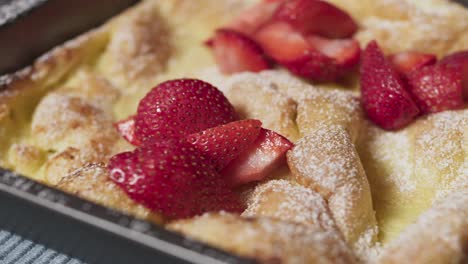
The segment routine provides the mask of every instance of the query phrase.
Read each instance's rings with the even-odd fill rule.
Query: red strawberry
[[[230,23],[226,27],[245,34],[247,35],[251,35],[259,29],[263,25],[270,20],[280,4],[284,1],[282,0],[272,0],[268,1],[262,1],[244,11]]]
[[[169,138],[184,138],[190,134],[223,124],[231,122],[237,119],[237,115],[233,107],[222,93],[215,87],[205,82],[194,79],[178,79],[164,82],[155,87],[140,101],[135,120],[135,134],[141,141],[150,137],[163,140]]]
[[[135,136],[135,119],[134,121],[135,116],[131,116],[126,119],[114,123],[114,126],[118,131],[124,138],[126,140],[130,143],[135,146],[139,146],[141,143],[139,139]]]
[[[438,64],[425,67],[411,73],[408,77],[411,91],[419,108],[422,113],[431,113],[460,108],[464,105],[463,99],[462,80],[461,72],[456,70],[443,64]]]
[[[462,66],[466,65],[468,62],[468,50],[464,50],[466,51],[459,51],[448,55],[441,60],[440,63],[443,64],[451,65],[451,67],[455,67]]]
[[[363,53],[360,72],[361,96],[362,104],[369,118],[375,123],[381,127],[389,130],[401,128],[411,122],[419,113],[419,111],[415,103],[412,99],[399,75],[386,58],[375,41],[371,41],[367,46]]]
[[[267,54],[284,66],[296,75],[318,81],[324,81],[335,80],[341,75],[341,71],[334,60],[313,49],[304,36],[289,25],[282,22],[274,22],[266,25],[256,34],[256,39],[264,49]]]
[[[336,60],[337,64],[343,67],[347,68],[351,68],[358,64],[360,57],[361,50],[359,44],[356,40],[352,39],[329,39],[317,36],[309,36],[307,39],[310,45],[316,50],[327,56]]]
[[[294,28],[307,35],[316,34],[326,37],[333,38],[344,38],[351,37],[356,32],[358,27],[356,23],[349,14],[333,5],[324,1],[316,0],[291,0],[289,1],[285,1],[278,9],[273,18],[280,21],[284,21],[292,25]]]
[[[468,101],[468,51],[460,51],[447,56],[443,58],[440,62],[440,64],[446,65],[449,67],[454,68],[454,70],[461,72],[463,79],[463,89],[464,99]]]
[[[437,58],[435,55],[431,54],[422,53],[414,51],[404,51],[406,52],[401,52],[391,55],[388,57],[391,62],[397,71],[401,74],[406,75],[413,71],[429,65],[436,64]]]
[[[216,169],[220,170],[226,166],[229,162],[238,157],[240,153],[250,146],[257,138],[259,134],[261,126],[261,122],[258,120],[249,119],[251,120],[245,120],[237,121],[222,125],[189,135],[186,140],[207,157],[212,160]]]
[[[269,64],[266,58],[264,57],[262,48],[254,41],[245,35],[229,29],[218,29],[213,39],[212,39],[211,44],[216,62],[222,73],[229,74],[246,71],[258,72],[269,68]]]
[[[290,61],[301,57],[309,53],[311,49],[309,44],[302,34],[294,29],[292,26],[282,22],[272,22],[263,27],[255,34],[255,38],[264,49],[265,53],[277,61]]]
[[[248,147],[238,158],[229,163],[227,167],[222,170],[221,174],[225,177],[235,186],[254,181],[258,181],[261,180],[270,174],[276,168],[286,163],[286,152],[293,147],[293,144],[287,139],[273,131],[262,128],[258,137],[255,142]]]
[[[310,53],[302,57],[292,61],[279,62],[294,74],[311,80],[318,81],[334,81],[340,78],[344,73],[341,67],[337,65],[336,61],[320,53],[315,51],[311,51]]]
[[[238,195],[232,192],[225,181],[197,150],[188,143],[174,140],[165,142],[148,140],[147,145],[132,152],[126,152],[118,154],[112,157],[109,163],[110,178],[117,184],[135,201],[169,218],[186,218],[201,214],[208,211],[216,211],[223,210],[235,212],[240,212],[242,209]]]

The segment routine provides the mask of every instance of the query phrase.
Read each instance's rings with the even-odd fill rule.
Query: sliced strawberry
[[[405,51],[387,56],[397,71],[401,74],[406,75],[413,71],[429,65],[435,64],[437,60],[436,56],[432,54],[422,53],[415,51]]]
[[[238,195],[231,191],[226,182],[206,160],[203,156],[188,143],[180,141],[169,141],[161,142],[148,140],[145,146],[134,151],[117,154],[110,159],[108,167],[111,179],[118,185],[135,201],[169,218],[186,218],[201,214],[208,211],[217,211],[222,210],[236,212],[240,212],[242,209]]]
[[[375,123],[381,127],[389,130],[401,128],[409,123],[418,115],[419,111],[415,103],[408,92],[404,82],[401,79],[399,75],[386,58],[375,41],[371,41],[367,46],[363,53],[360,72],[361,96],[362,104],[369,118]]]
[[[296,75],[313,80],[322,81],[328,81],[337,79],[342,73],[335,60],[313,49],[304,36],[289,25],[282,22],[274,22],[266,25],[259,30],[256,35],[256,39],[264,49],[267,54]]]
[[[212,46],[216,62],[222,73],[229,74],[247,71],[258,72],[269,68],[269,64],[264,55],[262,48],[254,41],[245,35],[229,29],[218,29],[212,41]]]
[[[134,121],[135,116],[129,116],[128,118],[114,123],[114,126],[118,131],[124,138],[126,140],[130,143],[135,146],[139,146],[141,144],[140,140],[136,137],[135,132],[135,119]]]
[[[466,51],[459,51],[452,54],[448,55],[441,60],[440,63],[443,64],[452,65],[452,67],[456,67],[460,65],[466,65],[468,62],[468,50],[464,50]]]
[[[356,32],[358,27],[356,23],[349,14],[333,5],[324,1],[316,0],[292,0],[288,1],[285,1],[278,9],[274,16],[274,19],[286,22],[292,25],[294,28],[307,35],[315,34],[331,38],[344,38],[351,37]]]
[[[226,27],[245,34],[247,35],[251,35],[259,29],[263,25],[268,22],[276,11],[278,7],[284,0],[270,0],[268,1],[262,1],[244,11],[238,16],[230,23]]]
[[[425,67],[411,73],[408,77],[411,91],[419,108],[422,113],[431,113],[460,108],[464,105],[463,99],[462,80],[461,72],[456,70],[443,64],[438,65],[433,65]]]
[[[289,61],[280,62],[280,64],[287,68],[291,72],[296,75],[301,77],[316,81],[335,81],[341,77],[344,73],[343,68],[338,65],[336,61],[316,51],[312,51],[308,54],[295,60]]]
[[[271,130],[265,129],[262,128],[258,137],[239,157],[227,165],[220,173],[225,177],[235,186],[236,186],[250,182],[261,180],[267,176],[276,168],[286,163],[286,152],[293,147],[294,144],[284,137]]]
[[[359,44],[356,40],[352,39],[328,39],[323,37],[315,36],[308,36],[307,39],[310,45],[316,50],[327,56],[336,60],[337,64],[343,67],[347,68],[351,68],[357,65],[359,61],[360,57],[361,50]]]
[[[163,140],[169,138],[184,138],[188,135],[194,133],[223,124],[231,122],[237,119],[237,115],[233,107],[222,93],[217,88],[203,81],[194,79],[179,79],[164,82],[152,89],[139,103],[135,120],[135,133],[138,138],[143,141],[147,138],[154,138]]]
[[[262,123],[258,120],[249,119],[251,120],[245,120],[237,121],[222,125],[189,135],[187,138],[188,142],[190,143],[212,161],[215,167],[218,171],[225,167],[229,162],[236,158],[258,138]]]
[[[454,70],[461,72],[463,80],[462,79],[463,87],[463,91],[464,99],[468,101],[468,51],[461,51],[454,53],[447,56],[443,58],[440,62],[440,64],[446,65],[449,67],[454,68]]]
[[[263,27],[255,34],[255,38],[262,47],[267,55],[280,62],[285,61],[291,61],[300,58],[309,53],[311,49],[309,44],[302,34],[294,29],[293,27],[286,23],[280,22],[272,22]]]

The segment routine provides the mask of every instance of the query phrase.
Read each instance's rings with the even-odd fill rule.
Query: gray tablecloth
[[[9,232],[0,230],[0,264],[47,264],[51,263],[56,264],[85,264],[78,260],[71,258],[68,256],[34,243]]]

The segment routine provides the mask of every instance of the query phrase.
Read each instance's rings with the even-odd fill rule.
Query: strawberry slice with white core
[[[221,172],[221,173],[227,180],[231,182],[233,186],[238,186],[247,183],[261,180],[268,176],[273,170],[286,163],[286,152],[292,148],[294,144],[284,137],[271,130],[265,129],[262,128],[258,137],[245,151],[241,153],[239,157],[227,165]]]
[[[307,39],[310,45],[316,50],[327,56],[336,60],[337,64],[343,67],[347,68],[351,68],[357,65],[359,61],[360,57],[361,51],[359,44],[356,40],[352,39],[330,39],[318,36],[308,36]]]
[[[251,120],[242,120],[233,122],[212,128],[196,133],[192,134],[187,137],[187,141],[212,161],[216,169],[220,170],[226,166],[229,162],[236,158],[256,140],[260,131],[262,123],[258,120],[249,119]]]
[[[456,69],[443,64],[438,64],[425,67],[413,72],[408,76],[410,87],[410,89],[417,104],[422,113],[431,113],[462,108],[464,104],[463,100],[462,79],[461,72]]]
[[[283,22],[273,22],[266,25],[259,30],[255,36],[256,39],[264,49],[265,53],[296,75],[313,80],[320,81],[328,81],[335,80],[341,76],[342,72],[335,60],[314,49],[303,35],[288,24]]]
[[[405,51],[387,56],[392,63],[395,68],[400,74],[407,75],[411,72],[426,66],[435,64],[437,60],[436,56],[432,54],[423,53],[415,51]]]
[[[225,27],[243,33],[247,35],[251,35],[257,31],[261,26],[270,21],[273,15],[276,11],[278,7],[284,0],[271,0],[267,1],[262,1],[249,8],[244,11],[230,23]]]
[[[135,119],[134,121],[135,116],[131,116],[126,119],[114,123],[114,126],[117,130],[124,138],[126,140],[130,143],[135,146],[139,146],[142,142],[136,137],[135,132]]]
[[[401,79],[399,75],[388,60],[387,60],[376,42],[372,41],[367,46],[363,53],[360,71],[361,99],[363,107],[368,116],[374,123],[387,130],[392,130],[400,128],[410,123],[419,113],[418,108],[408,92],[404,82]]]
[[[358,27],[356,23],[349,14],[333,5],[324,1],[316,0],[290,0],[284,2],[278,9],[274,16],[274,20],[287,22],[288,23],[301,32],[306,35],[314,34],[330,38],[344,38],[351,37],[356,32]]]
[[[462,79],[463,87],[463,95],[465,100],[468,100],[468,51],[464,50],[466,51],[460,51],[449,55],[443,58],[440,62],[440,64],[446,65],[451,68],[454,68],[454,70],[461,72],[461,73],[463,80]]]
[[[241,33],[228,29],[218,29],[215,34],[214,38],[211,40],[210,45],[213,50],[215,60],[221,71],[226,74],[230,74],[247,71],[258,72],[270,68],[269,62],[265,57],[262,48],[254,41],[247,36]]]
[[[294,29],[293,27],[286,23],[280,22],[272,22],[263,27],[255,34],[255,38],[262,47],[267,55],[279,62],[288,61],[292,61],[307,55],[311,50],[310,45],[302,34]]]
[[[178,79],[164,82],[152,89],[139,103],[135,120],[135,135],[142,141],[148,138],[153,138],[163,140],[170,138],[184,138],[188,135],[194,133],[213,127],[231,122],[237,120],[237,114],[233,107],[221,91],[208,83],[194,79]]]

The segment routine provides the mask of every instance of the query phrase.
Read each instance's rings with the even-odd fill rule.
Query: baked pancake
[[[166,225],[169,229],[239,255],[250,257],[262,262],[309,263],[461,263],[468,259],[468,134],[468,110],[466,100],[462,107],[425,115],[396,130],[383,129],[370,120],[362,103],[356,71],[339,83],[308,81],[280,68],[261,71],[224,74],[218,69],[209,48],[202,44],[215,32],[258,1],[226,0],[169,0],[163,1],[145,0],[103,25],[57,47],[38,59],[33,65],[1,79],[0,96],[0,166],[15,171],[33,179],[89,200],[156,223]],[[242,187],[245,209],[242,213],[210,212],[190,218],[178,220],[171,219],[133,199],[116,182],[107,168],[110,159],[116,154],[136,149],[113,127],[116,122],[136,113],[139,102],[156,84],[175,78],[197,78],[216,86],[224,95],[242,119],[259,119],[263,128],[279,133],[295,145],[287,153],[287,164],[268,172],[267,177]],[[457,51],[468,50],[468,9],[448,0],[367,0],[363,1],[329,0],[335,5],[343,9],[356,21],[358,28],[355,37],[362,47],[375,39],[386,54],[410,50],[433,54],[440,58]]]

